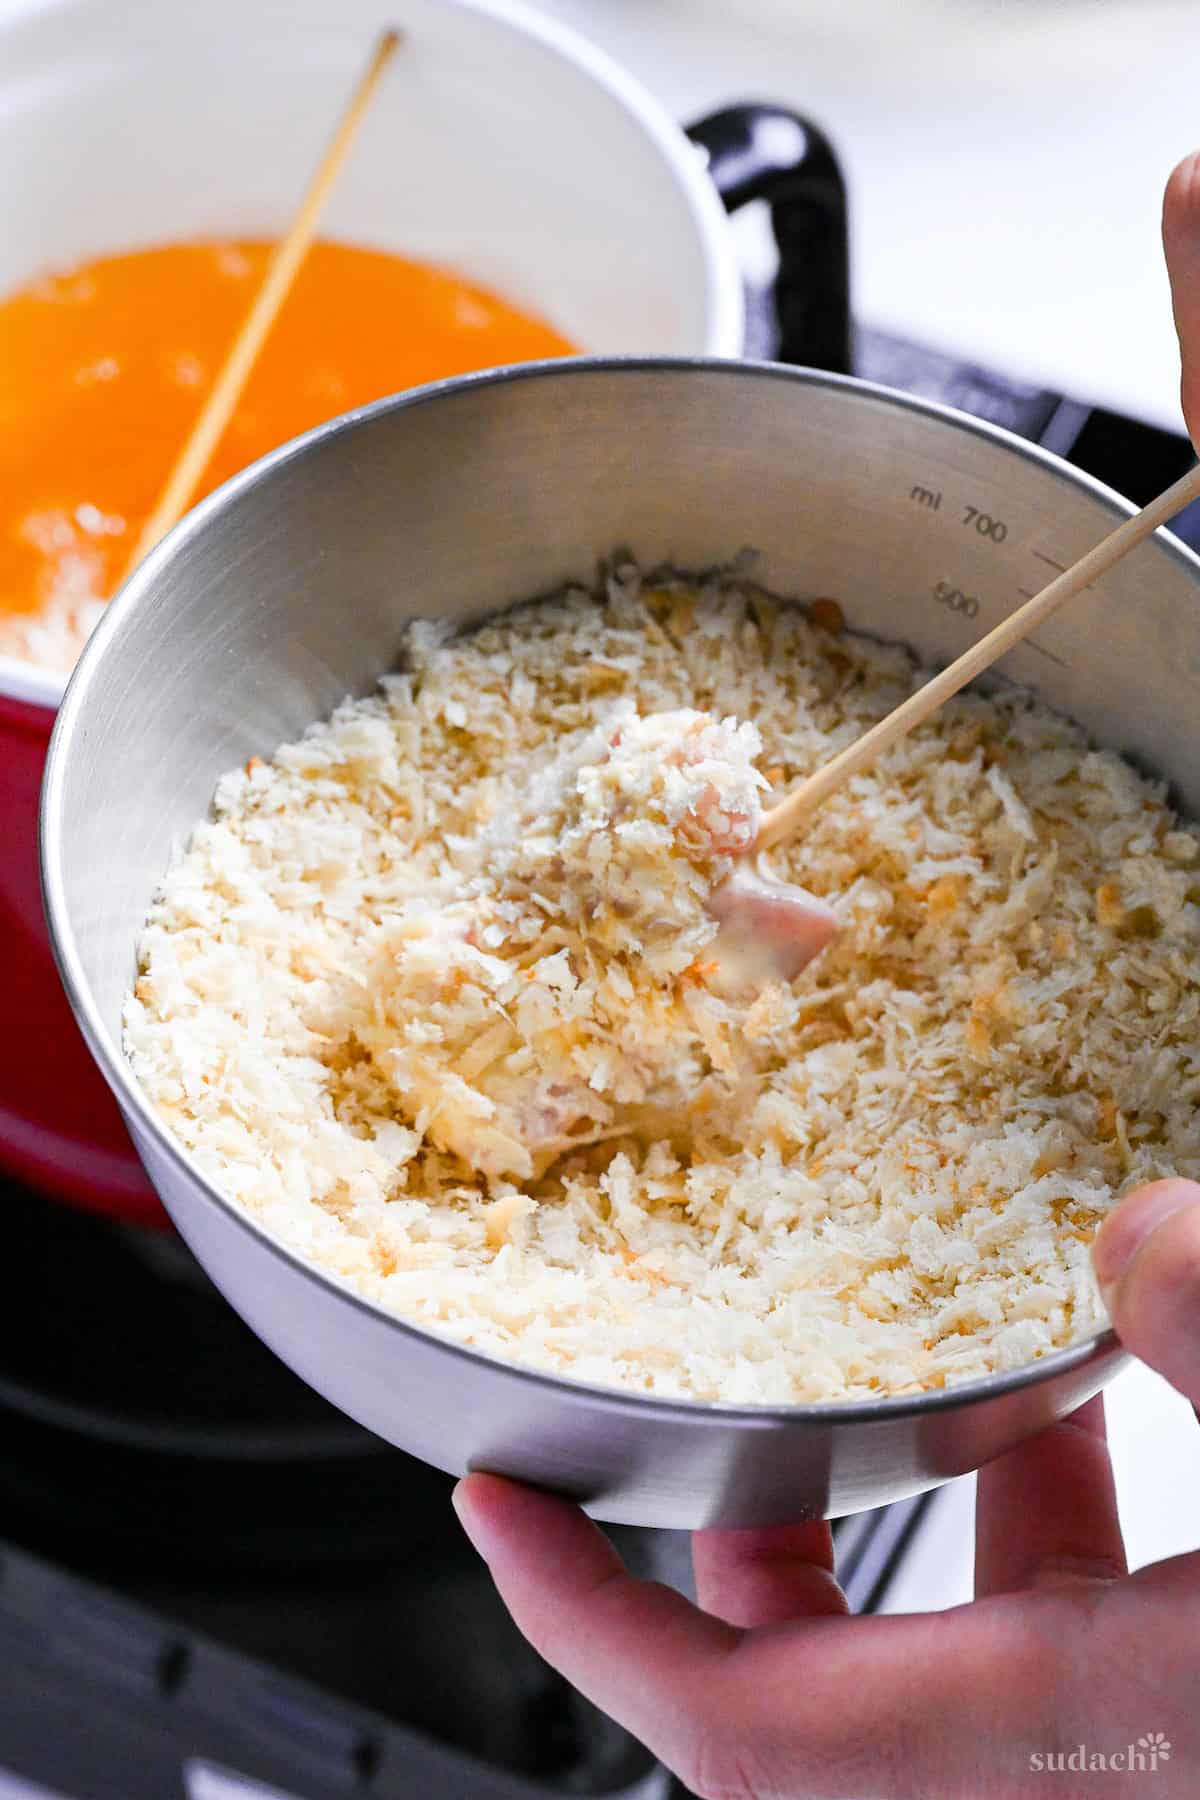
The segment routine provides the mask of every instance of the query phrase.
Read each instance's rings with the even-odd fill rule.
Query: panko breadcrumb
[[[368,961],[333,980],[309,1020],[325,1037],[342,1043],[351,1030],[399,1117],[478,1174],[532,1179],[566,1152],[637,1130],[671,1130],[705,1089],[708,1048],[718,1023],[732,1016],[702,977],[720,926],[709,906],[753,844],[760,818],[756,729],[689,711],[640,717],[626,710],[535,774],[514,811],[506,809],[486,826],[471,852],[475,870],[462,899],[417,900],[394,910],[371,935]],[[363,984],[374,1000],[364,1017]]]
[[[620,565],[589,588],[515,609],[467,635],[415,623],[401,670],[266,761],[230,775],[153,904],[126,1013],[126,1051],[153,1104],[211,1181],[297,1252],[409,1320],[491,1353],[604,1385],[727,1403],[839,1401],[928,1389],[1028,1363],[1104,1322],[1087,1246],[1113,1200],[1137,1182],[1200,1170],[1200,846],[1155,786],[1020,690],[963,694],[822,807],[770,867],[837,907],[840,934],[800,976],[737,1008],[708,991],[686,856],[666,841],[668,882],[649,909],[617,908],[608,953],[599,956],[562,894],[586,897],[592,856],[611,857],[614,817],[677,834],[705,779],[687,759],[647,782],[644,736],[668,713],[674,738],[718,730],[721,768],[741,767],[729,820],[818,767],[925,679],[908,652],[841,632],[828,606],[812,619],[731,571],[693,579]],[[458,1153],[481,1132],[505,1133],[508,1077],[514,1106],[545,1103],[548,1143],[586,1090],[595,1143],[519,1167],[501,1144],[487,1174]],[[530,795],[562,855],[554,901],[539,912]],[[636,857],[596,890],[610,896],[644,867]],[[556,1082],[539,1061],[549,1032],[561,1052]],[[656,935],[665,904],[680,936]]]
[[[761,795],[770,785],[754,766],[762,745],[755,724],[686,709],[641,716],[626,702],[572,755],[560,756],[530,783],[530,792],[485,832],[487,877],[505,893],[526,897],[549,889],[544,910],[604,952],[634,958],[650,978],[681,974],[712,940],[718,927],[708,907],[713,891],[733,874],[736,859],[751,850],[761,821]]]

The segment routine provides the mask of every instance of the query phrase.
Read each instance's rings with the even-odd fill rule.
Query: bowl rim
[[[272,479],[276,470],[317,451],[328,438],[347,436],[381,416],[431,405],[466,391],[520,382],[666,373],[685,380],[691,371],[751,382],[763,380],[867,396],[887,406],[915,412],[994,443],[1094,497],[1120,519],[1138,510],[1113,489],[1015,434],[951,407],[859,378],[769,362],[707,357],[624,356],[559,358],[454,376],[371,403],[317,426],[241,470],[197,505],[152,551],[109,604],[76,665],[57,716],[47,756],[39,816],[39,856],[44,904],[53,952],[73,1013],[94,1059],[122,1108],[197,1197],[220,1212],[292,1272],[386,1328],[540,1390],[570,1391],[602,1408],[694,1425],[795,1426],[827,1428],[836,1423],[881,1425],[994,1400],[1103,1361],[1113,1372],[1129,1358],[1110,1326],[1023,1365],[936,1389],[868,1399],[794,1403],[714,1401],[640,1393],[538,1368],[472,1346],[405,1317],[361,1293],[347,1280],[308,1261],[215,1187],[161,1120],[100,1016],[78,952],[66,899],[61,858],[63,788],[79,714],[109,646],[164,571],[231,501]],[[1200,585],[1200,557],[1162,528],[1151,538]]]
[[[745,297],[739,263],[727,213],[708,173],[706,153],[689,139],[684,128],[643,81],[583,33],[521,0],[436,0],[446,11],[480,15],[515,38],[533,41],[590,80],[633,119],[672,172],[679,200],[690,216],[704,267],[708,296],[702,355],[737,357],[745,338]],[[54,711],[62,701],[71,674],[10,654],[0,654],[0,699]],[[10,32],[38,27],[45,9],[35,0],[17,0],[9,7],[0,0],[0,44]]]

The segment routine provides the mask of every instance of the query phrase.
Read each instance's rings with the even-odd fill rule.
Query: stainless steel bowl
[[[395,658],[404,621],[415,614],[470,617],[591,572],[598,556],[627,545],[644,561],[703,567],[753,546],[761,579],[783,594],[837,596],[853,626],[909,643],[929,659],[948,659],[1105,532],[1129,506],[1051,456],[966,417],[864,384],[769,366],[696,361],[578,362],[459,379],[384,402],[313,432],[246,471],[195,510],[128,583],[84,654],[58,718],[43,795],[42,854],[48,914],[63,977],[83,1030],[171,1216],[217,1285],[258,1334],[313,1387],[382,1437],[451,1472],[485,1466],[572,1494],[602,1519],[681,1527],[834,1515],[899,1498],[977,1466],[1092,1396],[1120,1365],[1121,1352],[1107,1332],[1022,1370],[914,1399],[785,1408],[669,1403],[530,1372],[458,1346],[381,1311],[282,1248],[205,1180],[144,1101],[120,1050],[120,1015],[140,924],[172,848],[203,814],[220,773],[295,736],[348,693],[365,693]],[[1112,745],[1171,780],[1184,807],[1200,813],[1200,562],[1161,533],[1008,659],[1008,671]]]

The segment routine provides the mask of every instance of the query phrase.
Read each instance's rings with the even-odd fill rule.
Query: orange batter
[[[270,245],[259,242],[185,243],[104,258],[34,282],[0,303],[0,650],[67,667],[103,599],[115,583],[263,274]],[[389,254],[321,240],[312,246],[266,343],[199,492],[207,491],[280,442],[351,407],[426,380],[510,362],[569,353],[574,347],[547,325],[453,275]]]

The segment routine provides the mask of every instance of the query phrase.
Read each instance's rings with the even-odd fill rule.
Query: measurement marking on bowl
[[[1063,668],[1069,668],[1069,664],[1066,660],[1041,644],[1034,637],[1027,637],[1024,641],[1026,645]],[[1035,598],[1035,591],[1021,586],[1016,589],[1021,598],[1028,600]]]
[[[1004,542],[1008,534],[1008,527],[1005,521],[971,504],[964,504],[961,524],[965,527],[973,527],[977,534],[998,545]]]
[[[1045,553],[1035,549],[1032,554],[1048,566],[1060,573],[1064,573],[1069,565],[1065,565]],[[1035,592],[1019,587],[1018,592],[1026,598],[1035,598]],[[1090,582],[1083,591],[1090,592],[1095,584]]]
[[[959,588],[947,579],[941,579],[932,588],[932,596],[937,603],[953,613],[968,619],[977,618],[980,608],[980,603],[977,597]]]
[[[973,529],[975,533],[997,546],[1003,543],[1008,535],[1008,526],[1005,521],[975,504],[959,501],[962,510],[959,522],[962,527]],[[928,511],[937,512],[941,510],[943,495],[942,490],[915,483],[909,490],[907,497],[910,502]]]
[[[1024,640],[1026,645],[1064,669],[1070,666],[1066,660],[1037,642],[1035,638],[1029,637]]]
[[[946,579],[941,579],[932,587],[931,596],[936,603],[964,619],[973,620],[979,616],[981,605],[978,597],[961,589]],[[1044,657],[1064,668],[1069,668],[1069,663],[1062,657],[1039,643],[1033,637],[1028,637],[1023,642]],[[1035,598],[1034,591],[1018,586],[1017,592],[1024,599]]]

